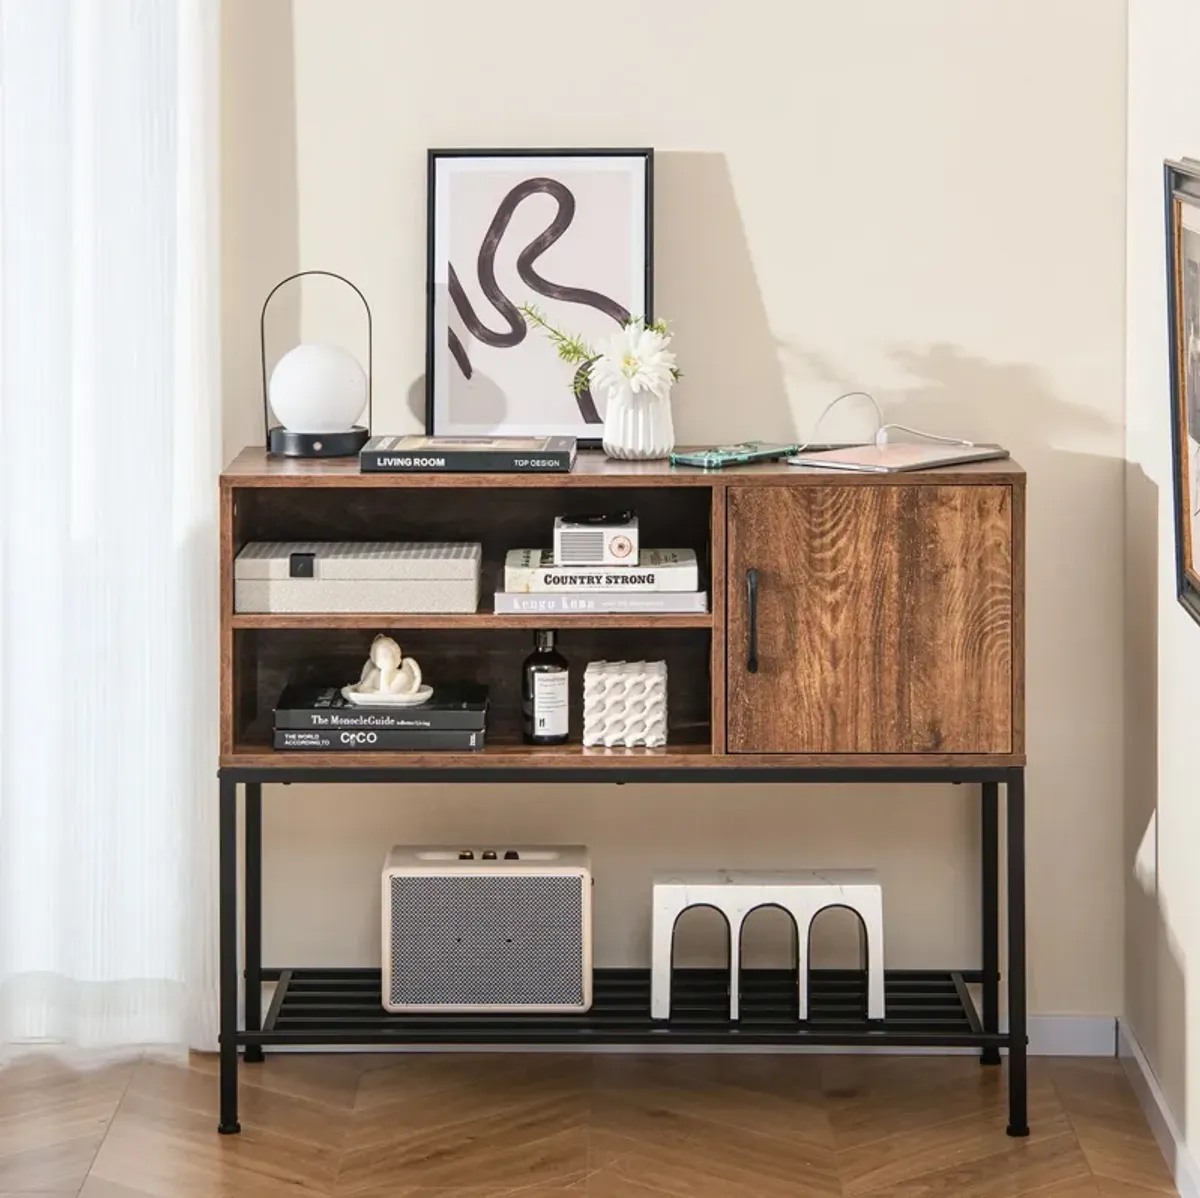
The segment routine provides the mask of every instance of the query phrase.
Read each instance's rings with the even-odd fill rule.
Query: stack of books
[[[705,613],[708,609],[708,593],[699,590],[699,568],[696,553],[690,549],[645,549],[636,554],[635,564],[583,566],[557,566],[552,550],[516,549],[509,551],[505,560],[504,589],[494,595],[495,614],[533,614],[562,615],[594,613],[628,614]]]
[[[472,685],[436,688],[430,699],[416,706],[357,706],[346,698],[339,687],[291,686],[283,690],[274,713],[274,748],[292,751],[444,751],[453,752],[476,751],[484,749],[488,698],[486,687]]]

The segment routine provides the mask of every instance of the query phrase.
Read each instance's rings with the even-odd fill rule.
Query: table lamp
[[[356,455],[369,438],[371,418],[372,330],[370,309],[362,292],[352,282],[331,271],[313,270],[293,274],[276,285],[266,297],[260,319],[265,441],[269,454],[294,457],[335,457]],[[302,342],[279,358],[268,378],[266,352],[265,318],[271,300],[281,288],[299,278],[315,275],[334,278],[350,287],[361,300],[366,314],[368,339],[366,371],[351,352],[339,345],[323,342]],[[366,410],[367,427],[356,424]],[[271,425],[272,412],[280,423]]]

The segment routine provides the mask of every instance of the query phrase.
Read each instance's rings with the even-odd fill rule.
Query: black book
[[[410,707],[367,707],[354,705],[342,695],[340,686],[325,687],[289,685],[280,696],[274,714],[274,725],[277,730],[395,730],[480,731],[485,727],[488,699],[487,688],[473,683],[435,688],[433,695],[422,705]]]
[[[568,436],[524,437],[445,437],[412,435],[371,437],[360,452],[360,471],[365,472],[418,473],[484,472],[491,473],[544,473],[569,472],[574,464],[576,453],[576,438]]]
[[[277,729],[274,733],[274,747],[278,750],[303,751],[460,751],[479,751],[484,748],[485,734],[482,730],[471,731],[394,729],[309,729],[305,730]]]

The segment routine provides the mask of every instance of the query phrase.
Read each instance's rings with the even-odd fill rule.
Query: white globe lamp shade
[[[366,374],[356,358],[344,348],[329,343],[301,343],[279,359],[270,376],[268,396],[270,406],[286,430],[293,433],[315,435],[351,432],[367,405],[368,385]]]

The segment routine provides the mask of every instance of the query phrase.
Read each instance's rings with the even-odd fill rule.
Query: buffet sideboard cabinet
[[[610,460],[584,450],[570,474],[361,474],[356,461],[278,459],[257,448],[244,450],[221,476],[220,940],[221,944],[220,1131],[237,1132],[237,1057],[253,1064],[271,1046],[445,1044],[801,1045],[978,1048],[986,1065],[1009,1053],[1009,1134],[1027,1135],[1024,865],[1024,471],[1010,459],[893,475],[855,474],[764,464],[713,471]],[[835,805],[834,783],[953,782],[980,802],[980,960],[978,967],[887,971],[885,1020],[866,1019],[866,975],[860,970],[814,970],[808,1020],[796,1019],[796,987],[785,970],[747,971],[741,1020],[729,1022],[723,971],[679,970],[679,1003],[665,1023],[649,1019],[649,969],[596,969],[592,1011],[573,1015],[392,1015],[381,1007],[379,969],[264,968],[262,961],[262,783],[557,782],[721,782],[820,783]],[[480,610],[470,614],[247,614],[234,611],[234,558],[245,543],[260,540],[463,540],[483,544]],[[272,748],[272,709],[285,683],[353,680],[376,633],[394,634],[432,680],[479,680],[491,691],[486,748],[475,753],[289,752]],[[702,614],[496,614],[492,608],[508,548],[547,545],[554,516],[616,509],[636,511],[644,546],[695,549],[710,602]],[[665,659],[669,676],[668,743],[657,749],[583,748],[578,688],[584,663],[598,659]],[[537,628],[550,626],[572,666],[571,744],[527,747],[520,736],[520,667]],[[1007,1030],[1000,1031],[1000,786],[1006,821]],[[238,785],[244,787],[244,949],[238,960]],[[264,1016],[263,986],[275,984]]]

